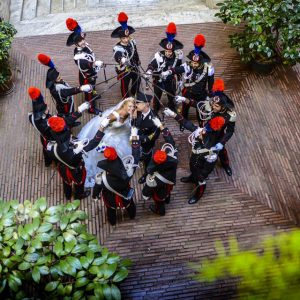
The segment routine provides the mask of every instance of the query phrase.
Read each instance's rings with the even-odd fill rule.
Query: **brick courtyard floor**
[[[140,169],[132,181],[136,184],[137,218],[133,220],[121,220],[116,228],[111,228],[107,223],[103,206],[89,199],[82,200],[81,206],[89,215],[88,229],[97,235],[104,245],[123,256],[132,258],[133,264],[129,277],[121,286],[124,299],[228,299],[235,296],[231,281],[221,282],[216,285],[198,284],[188,276],[192,273],[187,262],[196,262],[215,254],[214,241],[220,239],[226,241],[231,234],[237,236],[243,247],[250,247],[266,235],[293,228],[295,223],[300,221],[299,173],[300,151],[299,93],[300,66],[291,68],[278,67],[270,77],[262,77],[254,74],[241,64],[235,50],[229,47],[227,36],[233,31],[220,23],[178,25],[178,39],[185,44],[185,53],[192,49],[192,42],[196,33],[202,32],[207,38],[206,50],[210,55],[216,70],[216,78],[224,78],[226,90],[235,102],[238,117],[235,136],[227,144],[234,174],[230,179],[219,166],[210,177],[205,195],[200,202],[191,207],[186,203],[193,186],[177,183],[165,217],[161,218],[150,213],[140,198],[140,188],[135,182],[141,172]],[[0,197],[4,199],[35,199],[44,195],[51,205],[66,202],[63,197],[61,182],[55,169],[44,169],[41,148],[36,134],[26,118],[32,107],[27,92],[29,86],[38,86],[54,111],[50,96],[45,87],[46,68],[36,61],[37,54],[42,52],[50,55],[66,80],[76,86],[78,73],[72,58],[73,49],[65,46],[68,33],[59,35],[19,38],[15,40],[11,56],[14,67],[15,93],[0,99],[0,128],[1,140],[0,167]],[[137,29],[136,37],[142,64],[145,68],[158,46],[158,42],[164,35],[164,27]],[[112,63],[112,48],[115,41],[111,39],[109,31],[88,33],[87,37],[98,58],[108,63]],[[178,170],[178,179],[188,173],[188,153],[187,132],[180,133],[176,123],[168,119],[167,124],[175,137],[179,150],[180,163]],[[119,85],[104,93],[100,104],[104,108],[109,107],[120,99]],[[110,84],[103,84],[96,88],[101,94]],[[107,67],[107,77],[114,75],[113,67]],[[83,125],[90,119],[90,115],[84,115],[82,121]],[[76,100],[77,104],[82,102],[80,95]],[[194,112],[190,115],[195,118]]]

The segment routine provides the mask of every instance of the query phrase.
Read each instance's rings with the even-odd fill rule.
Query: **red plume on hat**
[[[41,91],[38,88],[34,87],[29,87],[28,92],[28,93],[30,97],[33,101],[37,100],[41,95]]]
[[[104,157],[109,160],[112,161],[116,159],[117,158],[117,154],[116,150],[112,147],[106,147],[104,151]]]
[[[154,162],[157,164],[161,164],[165,162],[167,158],[167,155],[165,151],[161,150],[157,150],[154,155],[153,158]]]
[[[128,17],[126,13],[124,12],[120,12],[118,16],[118,21],[121,25],[123,30],[129,29],[128,28],[127,24],[128,18]]]
[[[75,19],[71,18],[67,18],[66,20],[66,24],[67,28],[71,31],[74,31],[78,25],[78,23]]]
[[[176,24],[172,22],[170,23],[169,23],[166,29],[166,33],[168,41],[169,42],[171,43],[174,39],[177,33],[177,31]]]
[[[201,50],[205,45],[206,41],[205,37],[201,34],[199,34],[195,37],[194,42],[194,51],[196,55],[199,55]]]
[[[48,119],[48,126],[55,132],[60,132],[64,130],[66,126],[66,124],[65,120],[61,117],[55,116],[53,116]]]
[[[221,129],[224,125],[225,123],[225,119],[223,117],[219,116],[212,118],[209,122],[210,128],[215,131],[217,131]]]
[[[53,62],[50,57],[46,55],[41,53],[42,54],[38,54],[38,59],[40,63],[44,65],[49,67],[50,68],[55,68],[55,66]]]
[[[225,82],[221,79],[216,79],[214,82],[212,89],[213,92],[223,92],[225,88],[224,83]]]

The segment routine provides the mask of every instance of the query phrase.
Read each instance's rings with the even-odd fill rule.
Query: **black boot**
[[[181,182],[186,183],[194,183],[194,180],[192,174],[188,175],[190,176],[182,177],[180,180]]]
[[[144,184],[146,181],[147,174],[145,173],[139,178],[138,183],[140,184]]]
[[[170,193],[165,199],[165,203],[168,204],[170,203],[170,199],[171,195]]]
[[[164,216],[165,214],[165,207],[163,202],[155,204],[150,204],[149,208],[152,212],[161,216]]]
[[[226,166],[224,167],[223,167],[225,171],[228,176],[232,176],[232,170],[230,166]]]
[[[197,187],[193,194],[188,201],[189,204],[194,204],[198,202],[203,195],[206,188],[206,183],[202,183],[201,185],[197,186]]]
[[[75,193],[74,199],[78,199],[81,200],[87,197],[92,193],[90,192],[92,191],[89,190],[85,191],[79,195],[76,195]]]

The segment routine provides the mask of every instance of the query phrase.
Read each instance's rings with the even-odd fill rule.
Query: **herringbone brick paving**
[[[279,67],[273,75],[265,78],[255,75],[242,66],[234,49],[230,49],[226,38],[233,30],[219,23],[178,25],[178,39],[185,44],[185,54],[192,48],[193,36],[201,31],[207,38],[206,50],[211,56],[216,69],[216,76],[225,79],[226,89],[236,103],[238,117],[236,133],[228,145],[234,176],[230,178],[218,167],[210,177],[206,193],[201,202],[193,206],[188,206],[186,200],[193,187],[178,182],[174,190],[172,202],[168,205],[166,216],[162,218],[152,215],[140,200],[136,220],[121,222],[114,230],[106,223],[104,206],[89,199],[83,199],[81,206],[90,216],[88,227],[108,248],[133,259],[134,265],[129,277],[122,286],[123,296],[127,299],[225,299],[235,296],[231,281],[218,283],[214,286],[195,283],[186,276],[192,272],[187,265],[188,261],[199,261],[214,254],[214,239],[226,240],[231,235],[237,235],[243,246],[248,247],[260,239],[262,235],[292,228],[293,224],[285,219],[299,221],[299,124],[299,66],[289,69]],[[44,86],[46,68],[36,63],[36,54],[43,52],[51,56],[65,79],[72,84],[77,84],[78,73],[72,58],[73,49],[64,46],[68,33],[62,35],[22,38],[15,40],[12,56],[15,72],[16,92],[0,100],[0,129],[2,142],[0,164],[0,197],[7,199],[34,199],[46,195],[50,204],[64,203],[60,179],[54,170],[44,168],[41,149],[37,136],[27,119],[27,112],[31,110],[31,105],[27,92],[28,86],[35,85],[41,88],[48,104],[52,101]],[[164,35],[164,27],[138,29],[136,34],[142,65],[145,67],[158,47],[158,42]],[[108,63],[112,62],[112,46],[115,41],[110,38],[110,31],[88,33],[88,39],[98,58]],[[178,178],[188,173],[188,153],[187,132],[181,133],[174,121],[168,119],[167,123],[178,145],[180,162],[178,170]],[[102,106],[106,108],[117,102],[120,97],[119,87],[115,86],[103,95]],[[139,201],[140,189],[136,181],[141,171],[132,180],[136,188],[136,200]],[[107,77],[114,75],[114,69],[108,66]],[[99,92],[105,90],[109,84],[97,86]],[[86,123],[91,117],[85,114],[81,123]],[[79,95],[77,103],[83,101]],[[102,74],[98,81],[104,80]],[[269,207],[280,213],[274,213]]]

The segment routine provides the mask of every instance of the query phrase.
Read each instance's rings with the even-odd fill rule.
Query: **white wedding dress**
[[[123,124],[121,121],[115,121],[106,128],[104,132],[105,134],[101,142],[98,147],[90,151],[83,155],[87,172],[87,175],[85,183],[85,187],[89,188],[94,186],[95,182],[95,175],[102,171],[97,166],[97,162],[104,159],[103,153],[99,152],[98,148],[102,148],[106,146],[114,147],[117,152],[118,156],[122,159],[126,156],[131,155],[131,146],[129,141],[130,133],[130,118],[128,117]],[[121,106],[123,102],[121,102],[116,106],[108,109],[103,113],[101,117],[97,116],[92,119],[83,127],[78,135],[78,139],[81,140],[86,138],[91,139],[95,136],[96,133],[99,129],[101,121],[113,112],[117,110]]]

